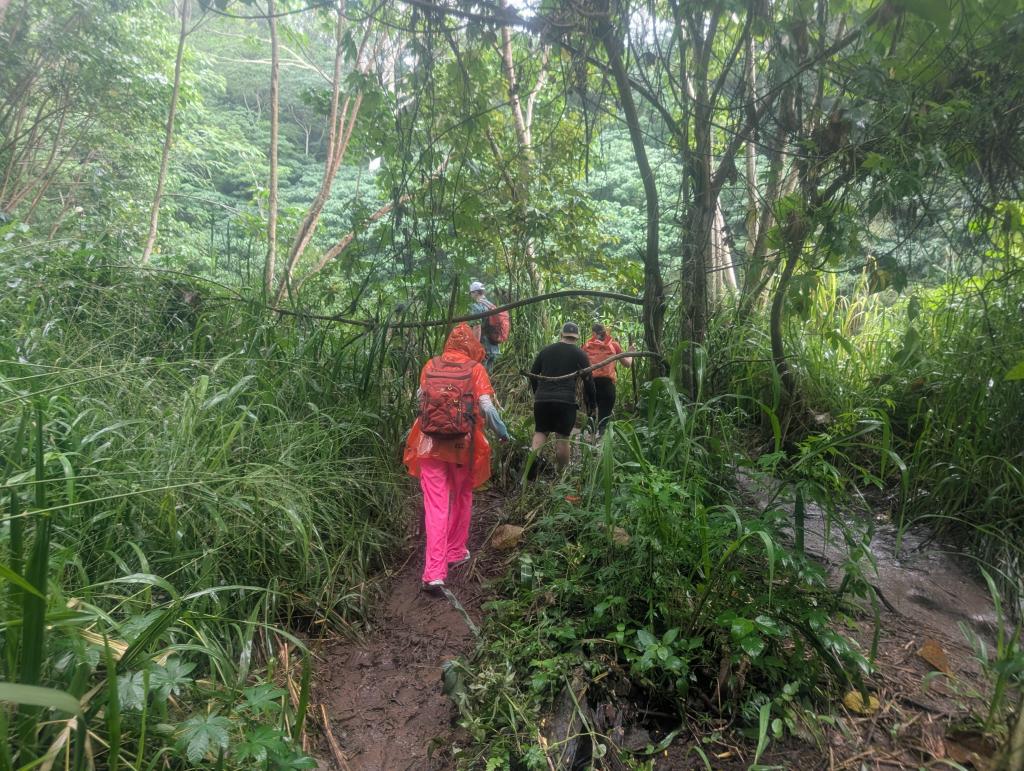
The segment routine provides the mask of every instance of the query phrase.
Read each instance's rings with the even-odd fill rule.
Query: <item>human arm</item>
[[[628,357],[618,361],[626,368],[631,368],[633,364],[633,358]],[[621,346],[616,340],[613,346],[615,355],[623,353]],[[629,351],[635,350],[635,347],[631,342]]]
[[[536,375],[540,375],[542,371],[541,364],[541,356],[539,352],[534,360],[530,370],[531,374]],[[529,378],[529,381],[532,392],[536,393],[539,381],[535,378]]]
[[[470,305],[469,309],[470,315],[484,312],[489,309],[485,305],[479,302],[475,302]],[[481,340],[482,336],[482,322],[477,321],[470,324],[470,326],[478,340]]]
[[[587,411],[590,412],[595,411],[597,402],[596,389],[592,373],[588,373],[582,376],[583,380],[585,398]],[[580,350],[579,370],[586,369],[591,366],[590,360],[586,353]]]
[[[496,408],[490,395],[484,394],[479,397],[478,402],[486,424],[502,441],[509,441],[509,433]]]

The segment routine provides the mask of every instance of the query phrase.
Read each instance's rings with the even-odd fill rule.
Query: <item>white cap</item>
[[[484,286],[481,282],[477,281],[473,281],[468,288],[470,292],[484,291]]]

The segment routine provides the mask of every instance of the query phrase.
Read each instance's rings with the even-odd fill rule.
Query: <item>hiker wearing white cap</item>
[[[579,376],[555,380],[542,380],[538,378],[530,378],[531,387],[534,393],[534,407],[535,429],[531,447],[535,452],[542,447],[550,433],[556,433],[555,453],[556,465],[561,469],[568,463],[570,456],[569,438],[576,419],[578,407],[576,400],[576,387]],[[562,327],[559,341],[546,347],[539,352],[530,370],[531,374],[546,377],[558,377],[586,369],[591,365],[587,356],[578,345],[580,334],[578,325],[567,321]],[[595,385],[590,373],[582,376],[586,406],[589,411],[596,402]]]
[[[484,349],[485,358],[483,363],[489,375],[500,353],[500,343],[505,341],[508,337],[509,327],[509,316],[507,310],[482,319],[480,324],[474,326],[474,330]],[[496,306],[487,299],[484,285],[478,281],[473,281],[469,287],[470,294],[473,301],[470,307],[470,313],[475,314],[493,310]]]

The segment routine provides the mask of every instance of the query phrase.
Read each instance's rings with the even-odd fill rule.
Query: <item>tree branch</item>
[[[611,363],[624,358],[645,357],[651,357],[664,360],[662,354],[650,351],[629,351],[614,355],[588,367],[565,375],[557,376],[545,376],[521,370],[520,374],[530,379],[546,381],[559,381],[586,375]]]
[[[416,322],[380,323],[373,320],[350,319],[337,315],[314,314],[269,306],[267,308],[281,315],[327,321],[370,328],[413,329],[448,325],[460,322],[479,320],[499,313],[550,299],[572,296],[600,297],[643,306],[643,298],[629,295],[598,290],[568,289],[526,298],[477,313],[457,317]]]

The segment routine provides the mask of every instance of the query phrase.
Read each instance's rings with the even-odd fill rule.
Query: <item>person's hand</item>
[[[500,444],[508,444],[510,440],[510,436],[507,434],[503,436],[500,436],[498,439]]]

